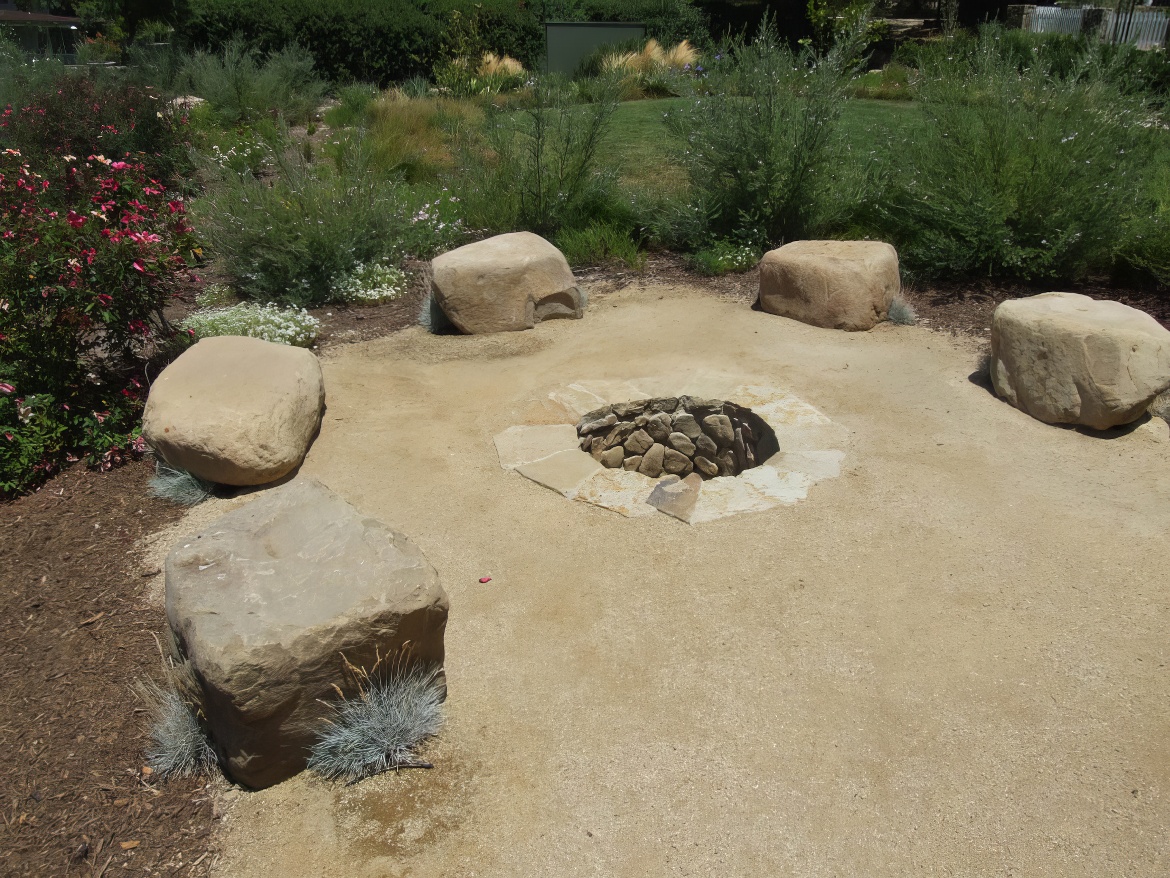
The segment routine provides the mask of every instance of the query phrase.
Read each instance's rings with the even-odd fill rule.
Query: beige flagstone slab
[[[638,473],[624,470],[603,468],[590,476],[576,489],[573,499],[615,511],[627,517],[636,517],[656,513],[657,509],[646,502],[655,485],[655,481]]]
[[[573,450],[578,443],[577,431],[571,424],[556,425],[513,426],[498,434],[494,441],[501,466],[508,471],[523,465],[534,462],[566,450]]]
[[[516,472],[569,498],[574,497],[580,484],[603,467],[589,455],[579,450],[565,450],[534,462],[518,466]]]

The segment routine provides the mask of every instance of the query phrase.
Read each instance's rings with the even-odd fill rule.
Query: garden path
[[[1103,438],[1041,424],[998,400],[976,380],[977,343],[909,326],[848,334],[812,328],[682,288],[651,285],[598,296],[583,321],[548,322],[529,332],[476,338],[430,336],[417,329],[329,352],[325,364],[329,411],[303,471],[415,540],[436,567],[452,601],[448,631],[449,722],[427,753],[437,766],[341,787],[303,776],[260,793],[228,793],[220,874],[233,878],[612,875],[1081,876],[1162,874],[1170,857],[1170,767],[1164,745],[1170,734],[1170,586],[1165,575],[1170,514],[1169,447],[1144,428]],[[540,421],[549,389],[575,380],[709,372],[785,387],[852,432],[841,478],[817,484],[800,505],[689,526],[661,514],[631,519],[564,498],[500,467],[491,438],[510,425]]]

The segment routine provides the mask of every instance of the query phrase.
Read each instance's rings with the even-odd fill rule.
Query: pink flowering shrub
[[[162,312],[187,272],[187,258],[195,245],[183,202],[168,194],[163,184],[147,175],[143,162],[101,156],[42,158],[34,168],[17,149],[0,151],[0,493],[11,494],[27,488],[63,459],[85,455],[91,464],[107,467],[142,449],[135,423],[145,391],[143,365],[175,336]]]

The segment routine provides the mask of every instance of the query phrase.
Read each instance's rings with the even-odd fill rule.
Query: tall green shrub
[[[225,170],[216,184],[193,207],[213,251],[233,278],[239,294],[257,301],[309,306],[334,300],[338,282],[360,264],[387,257],[400,258],[407,254],[424,255],[452,241],[457,233],[443,202],[422,204],[419,195],[373,171],[367,144],[359,140],[341,143],[332,163],[308,164],[300,154],[288,149],[276,155],[276,176],[270,181]]]
[[[839,198],[832,190],[838,184],[837,165],[846,159],[837,124],[847,99],[848,60],[856,53],[857,34],[841,40],[823,57],[806,50],[797,53],[780,40],[771,22],[766,20],[754,41],[733,46],[726,62],[715,67],[707,83],[710,94],[699,95],[688,107],[670,114],[667,125],[683,144],[682,158],[697,200],[706,214],[710,230],[718,237],[742,239],[756,245],[774,244],[807,236],[832,223]]]
[[[248,45],[242,35],[237,34],[226,43],[221,52],[196,52],[183,67],[178,80],[185,90],[207,100],[221,121],[230,125],[252,121],[276,113],[290,123],[302,122],[308,119],[324,97],[327,85],[316,76],[312,54],[294,44],[286,45],[262,58],[256,49]]]
[[[1080,74],[1064,79],[1052,78],[1038,65],[1020,71],[1016,60],[990,39],[983,39],[967,63],[945,63],[925,70],[916,92],[925,117],[925,129],[914,138],[894,145],[890,191],[877,208],[881,229],[896,241],[905,264],[920,275],[992,275],[1027,279],[1079,277],[1089,269],[1106,267],[1140,188],[1140,173],[1150,136],[1142,103],[1125,97],[1115,83],[1086,66]]]
[[[601,93],[596,104],[574,104],[564,84],[547,78],[536,85],[529,103],[520,109],[489,109],[481,138],[463,144],[459,188],[469,226],[500,232],[524,229],[548,236],[566,228],[584,228],[593,221],[612,222],[620,208],[617,203],[614,176],[600,165],[601,152],[617,102],[615,85]]]

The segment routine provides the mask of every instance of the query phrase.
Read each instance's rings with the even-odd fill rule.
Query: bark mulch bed
[[[0,507],[0,737],[4,744],[0,770],[0,874],[5,876],[122,875],[124,866],[138,873],[202,875],[211,864],[212,805],[206,779],[158,783],[144,766],[146,741],[142,705],[131,688],[136,680],[161,674],[161,655],[155,636],[164,624],[163,613],[146,600],[152,577],[142,571],[135,545],[140,538],[180,518],[180,508],[150,498],[145,491],[152,467],[145,459],[105,474],[75,466],[58,475],[38,492]]]
[[[104,474],[73,466],[31,495],[0,506],[0,750],[0,876],[96,876],[135,873],[206,875],[215,861],[213,788],[223,782],[194,779],[160,783],[143,768],[146,740],[143,706],[131,690],[134,681],[160,673],[161,659],[157,640],[167,625],[162,610],[146,598],[153,579],[161,571],[143,571],[136,545],[141,538],[179,519],[182,509],[149,497],[145,485],[153,469],[147,459]],[[965,283],[907,290],[907,296],[929,328],[986,339],[993,307],[1004,299],[1041,291],[1031,288]],[[708,279],[691,272],[683,258],[668,254],[651,257],[642,273],[613,268],[578,271],[577,275],[598,296],[634,283],[685,284],[751,304],[756,298],[757,272]],[[401,300],[374,306],[333,306],[312,310],[323,323],[317,350],[382,336],[416,323],[426,284],[421,277]],[[1170,297],[1092,284],[1073,289],[1099,298],[1115,298],[1146,310],[1170,327]]]

